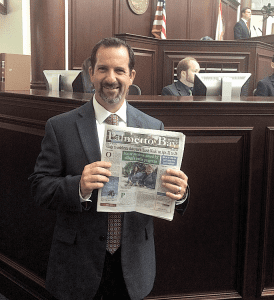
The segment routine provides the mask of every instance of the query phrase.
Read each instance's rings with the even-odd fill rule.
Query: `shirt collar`
[[[240,18],[246,23],[244,24],[247,24],[247,20],[244,19],[244,18]]]
[[[93,105],[95,113],[95,117],[99,124],[102,124],[108,116],[112,114],[112,113],[107,110],[102,106],[99,104],[94,95],[93,98]],[[126,100],[125,100],[120,108],[115,114],[118,115],[121,120],[125,123],[127,123],[126,112]]]

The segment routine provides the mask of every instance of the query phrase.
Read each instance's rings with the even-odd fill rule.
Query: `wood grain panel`
[[[82,0],[70,0],[71,2],[71,41],[70,48],[71,58],[69,68],[70,69],[80,68],[84,60],[89,57],[92,49],[98,41],[104,38],[113,36],[114,32],[113,21],[114,5],[113,0],[103,0],[105,1],[97,0],[90,1]]]
[[[174,0],[170,0],[166,2],[167,26],[167,38],[170,39],[184,39],[188,38],[189,34],[189,24],[188,24],[191,18],[190,5],[189,6],[190,0],[184,0],[178,1]]]
[[[32,74],[32,80],[31,84],[32,88],[45,88],[43,73],[43,70],[48,69],[65,69],[65,15],[64,8],[65,10],[64,0],[57,1],[53,0],[30,0],[31,35],[31,52]]]
[[[212,291],[228,291],[239,294],[244,276],[236,271],[244,267],[244,244],[239,245],[238,241],[243,239],[242,227],[246,221],[246,211],[243,206],[243,202],[247,202],[247,179],[249,164],[249,153],[251,128],[231,128],[224,130],[217,128],[202,128],[198,127],[194,130],[186,128],[171,127],[166,129],[181,131],[186,135],[186,145],[182,167],[188,176],[191,189],[191,201],[183,218],[176,216],[174,222],[164,224],[160,221],[155,220],[155,230],[157,255],[158,267],[154,289],[162,295],[170,295],[183,297],[192,291],[197,295]],[[209,174],[214,180],[210,181],[204,180]],[[192,270],[189,272],[182,272],[182,270]],[[179,253],[184,253],[183,257]]]
[[[155,51],[147,49],[145,51],[141,49],[133,48],[135,54],[136,64],[135,63],[136,76],[134,81],[134,85],[135,84],[142,88],[141,90],[143,94],[147,95],[151,94],[155,94],[156,90],[155,89],[155,73],[153,72],[155,64],[156,56],[156,55]]]
[[[237,8],[239,4],[238,1],[234,1],[222,0],[222,5],[223,19],[225,27],[224,41],[225,40],[234,40],[234,27],[237,21]]]
[[[191,9],[191,17],[189,20],[190,32],[189,39],[196,39],[198,40],[205,36],[209,36],[215,39],[216,26],[217,22],[218,5],[218,1],[214,0],[210,1],[190,1]]]
[[[154,4],[155,1],[149,1],[148,9],[147,9],[145,13],[141,14],[135,14],[130,8],[127,0],[121,0],[119,1],[120,5],[119,16],[117,16],[117,22],[119,22],[119,31],[115,33],[122,33],[129,32],[133,34],[135,34],[147,36],[153,36],[151,33],[152,25],[156,8]]]
[[[258,296],[262,295],[263,297],[270,296],[274,296],[274,280],[273,276],[274,268],[274,264],[273,260],[274,254],[274,207],[273,203],[274,191],[274,172],[273,174],[274,158],[273,154],[274,152],[274,127],[267,127],[266,129],[265,164],[264,162],[265,172],[264,181],[265,185],[264,196],[264,203],[262,211],[262,217],[263,221],[261,232],[261,258],[260,271],[258,275]]]

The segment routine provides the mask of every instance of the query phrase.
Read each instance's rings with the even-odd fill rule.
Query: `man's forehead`
[[[126,47],[122,46],[116,47],[106,47],[103,45],[99,47],[96,54],[96,58],[101,58],[103,56],[108,55],[106,54],[111,53],[113,55],[120,55],[127,56],[129,60],[129,57],[128,52]]]
[[[199,68],[199,63],[197,61],[193,60],[192,59],[189,63],[189,67],[193,69],[199,69],[200,67]]]

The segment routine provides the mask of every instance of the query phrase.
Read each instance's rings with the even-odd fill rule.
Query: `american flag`
[[[159,0],[157,4],[157,7],[153,24],[152,29],[152,34],[156,37],[154,38],[162,39],[166,39],[166,17],[165,0]]]

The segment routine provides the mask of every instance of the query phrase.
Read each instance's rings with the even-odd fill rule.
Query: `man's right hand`
[[[100,161],[96,161],[98,162],[95,162],[85,166],[84,170],[83,170],[80,182],[80,189],[82,197],[84,198],[90,194],[91,194],[94,189],[99,189],[103,187],[105,183],[109,181],[108,177],[111,176],[111,172],[108,170],[111,166],[111,162]]]

